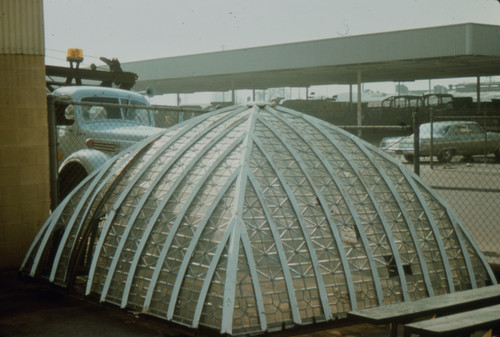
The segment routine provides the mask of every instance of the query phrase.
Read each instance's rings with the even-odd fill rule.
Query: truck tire
[[[78,164],[70,164],[64,168],[59,175],[59,201],[63,200],[82,180],[86,178],[88,174],[82,166]]]

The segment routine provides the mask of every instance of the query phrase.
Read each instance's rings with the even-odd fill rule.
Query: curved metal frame
[[[434,296],[432,263],[427,260],[424,240],[406,206],[413,202],[431,234],[433,252],[439,253],[444,271],[440,270],[443,280],[440,291],[455,292],[455,285],[475,287],[483,286],[484,280],[496,281],[484,256],[452,211],[438,195],[391,157],[348,133],[315,118],[289,109],[262,104],[222,109],[179,124],[163,134],[138,144],[108,162],[79,185],[46,221],[31,245],[21,267],[22,271],[34,277],[43,270],[51,282],[70,286],[75,252],[84,230],[106,203],[107,215],[102,222],[87,277],[85,293],[97,292],[101,301],[119,302],[122,307],[142,305],[142,311],[193,328],[203,325],[227,334],[243,334],[278,330],[289,326],[332,320],[343,315],[340,305],[354,310],[376,304],[384,305],[391,282],[383,282],[379,268],[385,267],[375,245],[385,245],[382,251],[391,253],[396,271],[393,280],[404,302],[414,298],[407,284],[402,256],[391,229],[396,223],[381,206],[372,181],[366,180],[362,171],[365,166],[371,176],[376,175],[391,211],[401,212],[401,220],[396,224],[403,227],[422,273],[423,285],[418,296]],[[226,214],[216,239],[210,239],[210,256],[204,260],[203,279],[196,279],[201,288],[195,290],[190,301],[189,316],[178,318],[176,311],[184,293],[184,280],[191,274],[190,263],[203,263],[193,259],[201,255],[205,229],[213,230],[210,219],[221,210]],[[243,217],[244,207],[252,208],[264,221],[267,244],[272,247],[275,261],[281,268],[279,276],[284,289],[268,289],[275,285],[274,275],[265,276],[270,282],[260,282],[259,260],[267,254],[254,248],[258,236],[251,236],[249,219]],[[223,167],[224,182],[204,197],[204,214],[196,218],[196,227],[187,234],[185,247],[169,249],[186,226],[184,219],[198,200],[197,195],[208,187],[213,174],[228,157],[231,167]],[[155,246],[154,258],[146,264],[151,272],[144,284],[147,289],[138,289],[137,279],[144,271],[140,264],[162,215],[181,191],[183,203],[178,206],[169,228]],[[137,185],[143,183],[149,169],[167,153],[169,159],[145,182],[129,217],[122,221],[120,233],[108,243],[115,245],[104,265],[98,265],[108,236]],[[247,296],[252,298],[252,312],[258,315],[241,326],[234,323],[235,308],[244,314],[237,291],[240,253],[246,257],[245,277],[251,281],[251,289],[246,288]],[[453,230],[457,250],[470,280],[455,279],[440,229]],[[171,291],[164,309],[156,310],[153,295],[164,287],[164,261],[168,258],[175,259],[176,275],[169,275]],[[344,242],[336,219],[331,213],[332,207],[340,207],[350,226],[355,226],[358,251],[351,254],[354,243]],[[281,293],[282,315],[290,318],[278,325],[263,298],[274,291]],[[303,241],[293,246],[286,242],[273,212],[281,207],[292,219],[289,232],[292,242]],[[340,295],[329,293],[324,280],[344,277],[341,284],[346,300],[337,307],[329,299]],[[317,139],[322,139],[345,166],[349,179],[338,175],[330,154],[310,137],[314,131]],[[207,302],[212,297],[219,303],[215,326],[205,323]],[[322,226],[320,240],[330,240],[333,249],[321,262],[319,249],[327,249],[323,244],[316,243],[312,231]],[[388,166],[404,183],[404,190],[411,189],[415,196],[413,200],[403,198],[397,182],[383,168]],[[316,314],[312,315],[297,306],[304,295],[315,301]],[[311,227],[307,209],[312,197],[320,207],[309,210],[325,218]],[[444,223],[435,217],[425,198],[431,198],[447,215]],[[304,249],[301,263],[307,274],[289,264],[299,249]],[[333,190],[328,195],[315,181],[319,174],[324,175]],[[162,195],[147,217],[140,212],[158,192]],[[296,293],[305,285],[295,288],[295,283],[314,279],[310,294]],[[196,182],[183,191],[183,182],[198,167]],[[370,282],[370,298],[364,302],[358,298],[364,287],[363,282]],[[225,274],[217,283],[219,293],[211,293],[222,260]],[[367,206],[377,223],[374,229],[363,219]],[[117,272],[121,274],[119,296],[111,292]],[[266,171],[260,172],[248,163],[254,159],[266,164]],[[56,249],[54,261],[46,261],[44,254],[55,245]],[[289,171],[282,171],[279,155],[286,156]],[[142,290],[141,299],[142,303],[131,302],[131,295]],[[124,254],[135,237],[137,242],[124,262]],[[230,190],[231,204],[218,209]],[[52,234],[62,227],[64,231],[56,243]],[[279,194],[267,194],[274,183],[279,186]],[[163,195],[162,181],[169,181],[169,190]],[[353,159],[352,154],[366,162],[359,166]],[[135,223],[140,220],[143,225],[133,234]],[[184,160],[182,172],[172,170]],[[93,286],[95,280],[103,280],[102,288]],[[135,176],[126,176],[132,164]],[[354,265],[361,258],[366,258],[366,263]],[[144,161],[145,149],[152,150]],[[312,174],[316,164],[322,170]],[[357,185],[351,195],[350,184]],[[257,129],[268,138],[256,135]],[[303,125],[310,133],[300,132]],[[357,201],[360,193],[366,201]],[[335,267],[327,266],[335,258]],[[123,178],[128,183],[119,185]]]

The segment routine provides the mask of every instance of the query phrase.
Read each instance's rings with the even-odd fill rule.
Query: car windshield
[[[445,135],[450,127],[450,125],[435,124],[434,123],[432,133],[433,131],[433,136],[438,136]],[[420,126],[420,136],[423,137],[430,137],[431,135],[431,125],[432,124],[428,123]]]
[[[465,124],[461,125],[457,125],[455,128],[455,134],[458,135],[465,135],[482,134],[483,132],[479,125],[475,124]]]
[[[121,102],[116,98],[106,97],[88,97],[81,100],[84,102],[89,102],[104,103],[104,106],[97,105],[95,106],[82,106],[82,116],[85,121],[89,122],[103,120],[127,120],[141,125],[152,126],[150,119],[148,109],[110,106],[106,106],[105,104],[119,104],[133,106],[142,106],[146,107],[146,104],[142,102],[134,100],[122,99]]]

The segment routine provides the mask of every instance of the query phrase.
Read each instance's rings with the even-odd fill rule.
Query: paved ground
[[[138,318],[124,311],[111,307],[103,306],[63,292],[46,285],[24,282],[19,279],[16,271],[0,271],[0,337],[72,337],[109,337],[113,336],[126,337],[173,337],[192,336],[196,334],[178,330],[150,319]],[[339,328],[316,331],[310,329],[278,334],[279,336],[350,337],[377,337],[388,336],[388,329],[384,326],[362,325],[354,325],[350,324]],[[200,332],[197,336],[204,336]]]

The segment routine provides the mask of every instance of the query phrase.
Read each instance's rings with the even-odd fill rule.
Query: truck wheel
[[[63,171],[59,175],[59,199],[60,201],[64,199],[82,180],[86,178],[88,174],[84,168],[80,165],[76,164],[66,166]]]
[[[439,162],[446,163],[452,162],[450,161],[452,160],[454,153],[454,151],[450,149],[447,149],[443,150],[439,153],[438,158]]]

